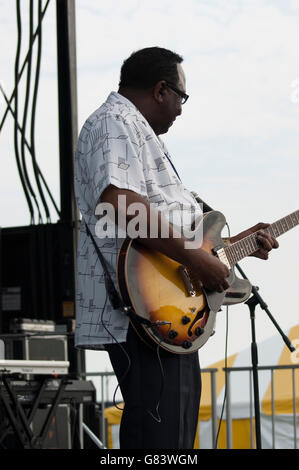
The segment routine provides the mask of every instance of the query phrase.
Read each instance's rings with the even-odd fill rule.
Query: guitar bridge
[[[186,288],[187,292],[189,296],[194,297],[196,296],[196,292],[185,267],[181,265],[178,269],[179,269],[181,275]]]

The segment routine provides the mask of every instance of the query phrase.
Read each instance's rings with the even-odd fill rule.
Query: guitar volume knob
[[[174,330],[171,330],[168,335],[170,339],[173,339],[178,336],[178,332]]]
[[[185,316],[182,317],[182,322],[183,324],[187,324],[191,321],[190,317],[189,317],[185,315]]]
[[[192,343],[190,341],[186,340],[185,340],[182,345],[183,348],[185,349],[189,349],[192,345]]]
[[[200,327],[197,327],[195,330],[196,337],[197,336],[201,336],[199,335],[203,334],[204,330]]]

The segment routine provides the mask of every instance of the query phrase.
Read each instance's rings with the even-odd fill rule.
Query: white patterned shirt
[[[183,185],[173,167],[167,150],[161,139],[157,137],[150,125],[133,103],[118,93],[112,91],[104,104],[87,119],[79,135],[75,158],[75,190],[76,198],[82,217],[77,257],[77,283],[75,343],[76,347],[91,349],[102,349],[103,344],[126,341],[129,319],[123,312],[112,308],[106,293],[102,266],[91,239],[86,232],[86,222],[105,260],[112,278],[117,289],[116,274],[117,257],[123,238],[98,238],[95,234],[95,227],[98,221],[95,211],[101,194],[111,184],[119,188],[133,191],[144,197],[166,215],[173,211],[181,210],[182,206],[188,206],[196,217],[201,214],[201,209],[191,193]]]

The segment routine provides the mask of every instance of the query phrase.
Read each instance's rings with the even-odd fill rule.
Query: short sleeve
[[[88,170],[90,177],[90,194],[92,199],[91,204],[94,209],[104,189],[111,184],[119,188],[131,190],[143,196],[147,196],[145,177],[145,167],[143,163],[143,143],[140,139],[140,135],[135,125],[121,116],[113,114],[105,114],[94,125],[91,129],[89,135],[90,150],[88,162]]]

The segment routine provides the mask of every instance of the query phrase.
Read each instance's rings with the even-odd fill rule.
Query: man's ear
[[[158,103],[163,103],[166,90],[166,81],[164,80],[160,80],[162,81],[157,82],[153,90],[153,94],[155,99]]]

